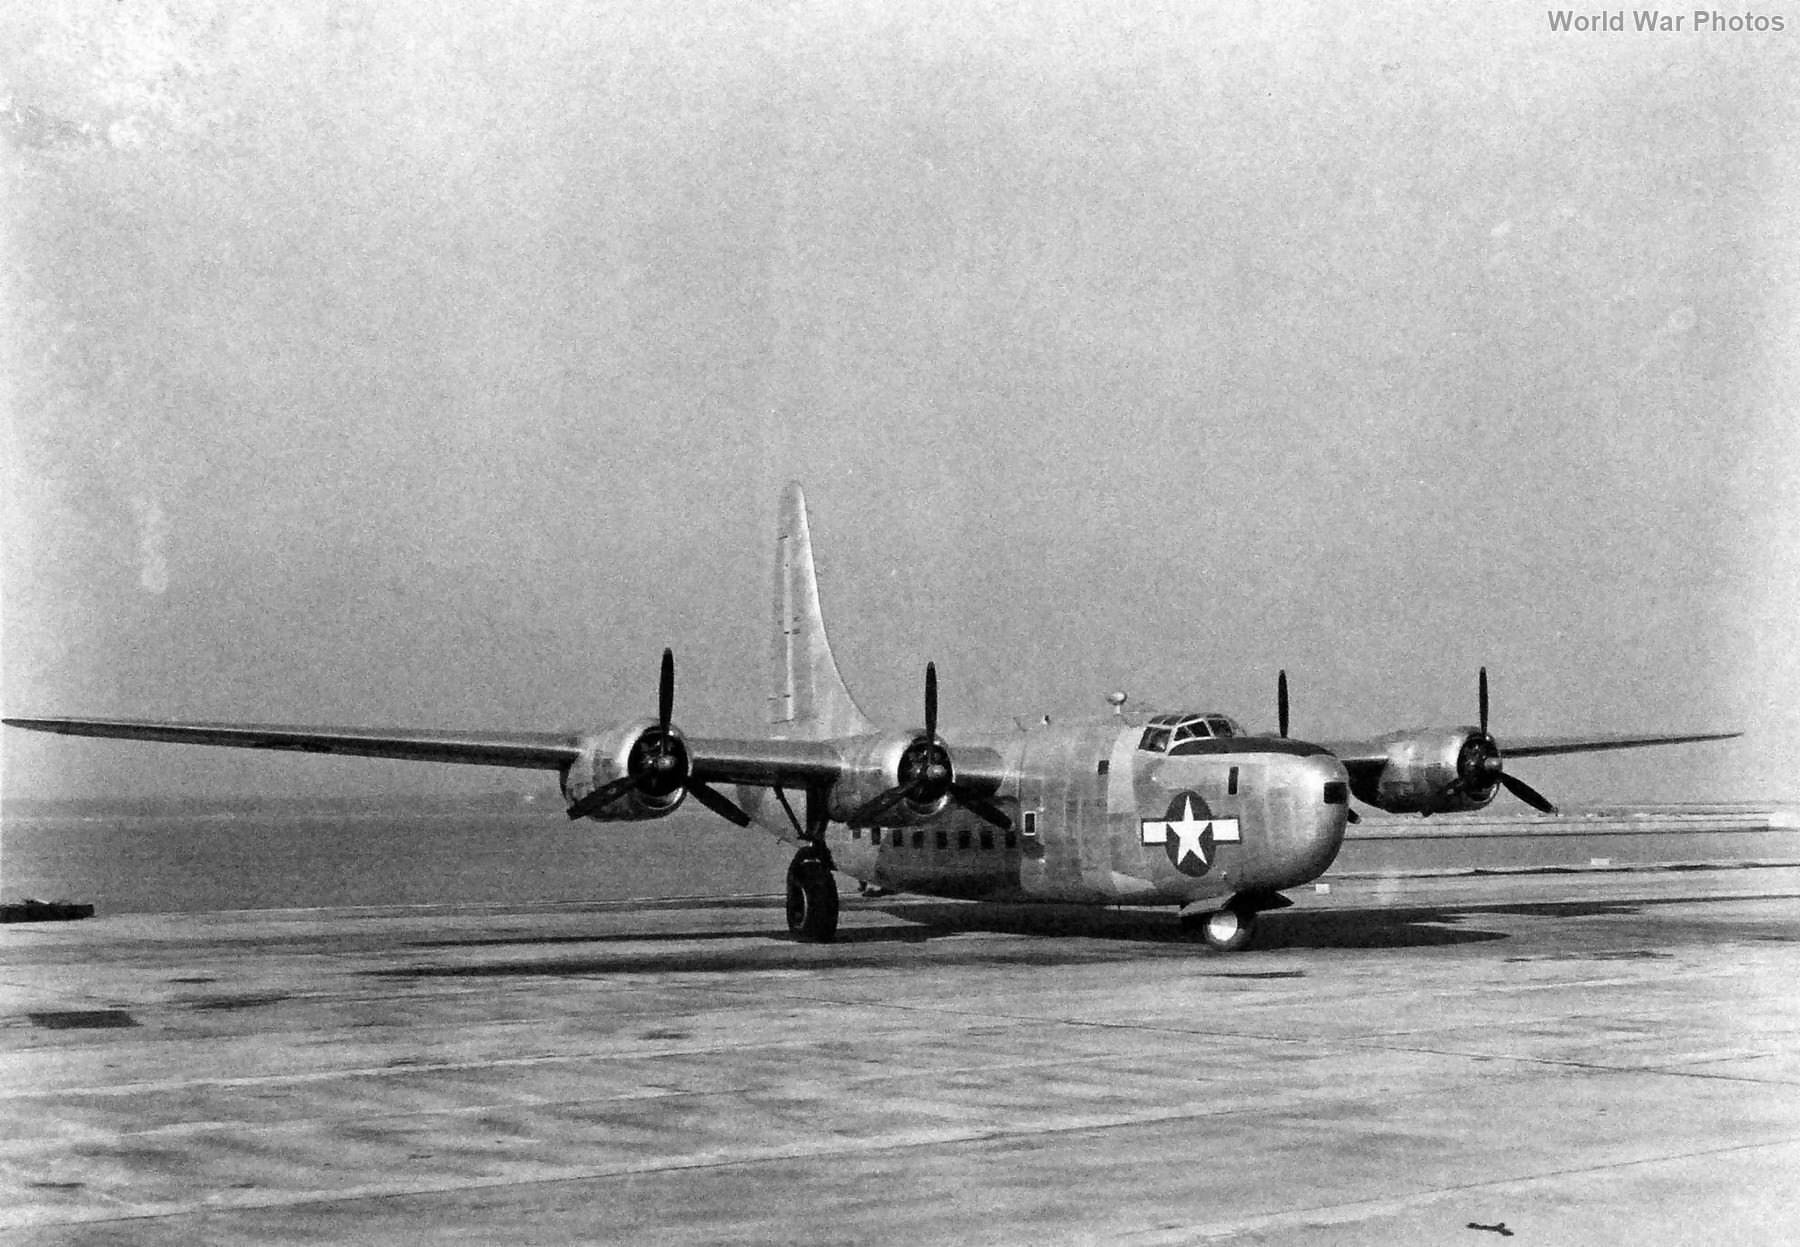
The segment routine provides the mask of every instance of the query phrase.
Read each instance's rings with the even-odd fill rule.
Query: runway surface
[[[846,899],[843,939],[830,947],[792,943],[773,899],[629,905],[319,910],[99,918],[85,923],[0,928],[0,1239],[21,1243],[992,1242],[1544,1243],[1793,1242],[1800,1196],[1800,868],[1764,867],[1341,880],[1265,921],[1260,948],[1224,956],[1183,940],[1168,912],[992,909],[903,898]]]

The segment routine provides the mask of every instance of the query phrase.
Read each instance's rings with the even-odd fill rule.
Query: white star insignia
[[[1167,845],[1172,835],[1175,842],[1170,858],[1180,868],[1184,868],[1190,857],[1204,870],[1211,865],[1211,849],[1218,843],[1239,842],[1241,838],[1238,819],[1209,819],[1196,817],[1193,794],[1184,794],[1182,808],[1179,818],[1167,820],[1141,820],[1142,843]]]

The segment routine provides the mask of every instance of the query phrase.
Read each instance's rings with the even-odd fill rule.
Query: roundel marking
[[[1190,790],[1175,794],[1163,820],[1141,820],[1141,843],[1162,845],[1171,864],[1182,873],[1197,877],[1207,875],[1213,864],[1218,843],[1238,843],[1241,838],[1238,819],[1215,818],[1205,815],[1205,802]]]

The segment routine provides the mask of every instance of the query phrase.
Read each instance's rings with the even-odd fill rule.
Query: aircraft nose
[[[1326,752],[1309,756],[1286,758],[1279,781],[1272,786],[1270,815],[1271,851],[1257,885],[1277,890],[1299,886],[1316,878],[1327,870],[1339,852],[1348,818],[1349,785],[1347,772],[1339,760]]]

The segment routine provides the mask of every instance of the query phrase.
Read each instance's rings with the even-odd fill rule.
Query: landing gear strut
[[[788,868],[786,910],[789,930],[801,939],[822,943],[835,939],[839,914],[839,897],[829,861],[818,848],[808,847],[798,852]]]

